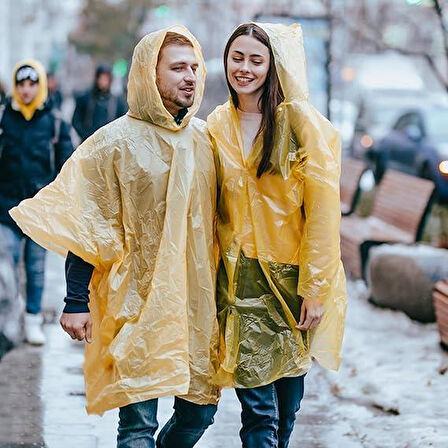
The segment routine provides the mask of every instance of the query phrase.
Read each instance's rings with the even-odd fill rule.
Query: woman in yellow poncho
[[[314,358],[324,367],[337,370],[339,366],[346,302],[345,279],[340,257],[339,239],[340,205],[339,201],[340,143],[338,134],[331,125],[308,101],[301,30],[297,23],[291,26],[249,23],[239,26],[230,37],[224,52],[224,64],[231,98],[208,117],[208,127],[214,148],[218,180],[218,234],[221,254],[217,294],[220,334],[220,368],[215,380],[220,386],[234,387],[242,406],[242,429],[240,433],[244,448],[287,447],[303,394],[304,377]]]

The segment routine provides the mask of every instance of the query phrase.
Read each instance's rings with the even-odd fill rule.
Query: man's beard
[[[171,91],[167,91],[163,92],[161,96],[166,100],[179,107],[183,108],[187,108],[191,107],[194,101],[194,96],[195,98],[194,91],[190,98],[181,98],[178,94],[178,90],[176,89],[172,89]]]
[[[194,101],[194,95],[193,95],[190,97],[192,98],[186,99],[177,98],[175,102],[174,103],[178,106],[183,108],[187,108],[191,107]]]

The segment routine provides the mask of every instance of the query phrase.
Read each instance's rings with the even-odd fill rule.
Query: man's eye
[[[178,71],[182,70],[182,67],[177,66],[179,67],[174,67],[173,70]]]
[[[197,67],[192,67],[193,74],[194,73],[196,73],[197,69]]]

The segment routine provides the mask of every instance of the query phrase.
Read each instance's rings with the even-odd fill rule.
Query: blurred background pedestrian
[[[25,317],[25,338],[30,344],[41,345],[46,341],[41,327],[43,320],[41,311],[45,269],[45,250],[23,234],[7,212],[24,199],[34,196],[39,190],[53,180],[73,150],[69,132],[69,126],[56,114],[48,97],[46,74],[41,64],[33,59],[18,64],[13,72],[13,88],[12,97],[6,99],[6,104],[2,109],[0,121],[1,136],[0,153],[0,243],[4,251],[12,258],[15,269],[17,285],[21,282],[19,263],[22,259],[26,276],[25,283],[26,310]]]
[[[77,98],[72,123],[74,128],[83,141],[101,127],[126,113],[127,107],[123,98],[119,95],[114,95],[111,91],[112,82],[113,80],[112,69],[109,65],[104,64],[97,66],[93,87]]]

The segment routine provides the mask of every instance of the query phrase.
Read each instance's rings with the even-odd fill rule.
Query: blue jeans
[[[19,263],[22,253],[22,245],[24,245],[23,257],[26,276],[26,311],[32,314],[36,314],[40,313],[44,284],[45,262],[46,250],[40,246],[20,231],[6,225],[0,223],[0,244],[4,250],[13,259],[17,285],[19,285]]]
[[[282,378],[270,384],[260,387],[243,389],[241,388],[235,389],[238,398],[242,406],[241,420],[242,426],[240,433],[243,448],[287,448],[293,430],[296,417],[304,392],[304,376]]]
[[[174,405],[174,414],[161,430],[155,443],[154,435],[158,427],[157,412],[158,400],[154,399],[128,405],[120,408],[117,444],[117,448],[160,448],[188,448],[193,447],[207,429],[214,421],[213,417],[217,409],[217,405],[198,405],[176,397]]]

